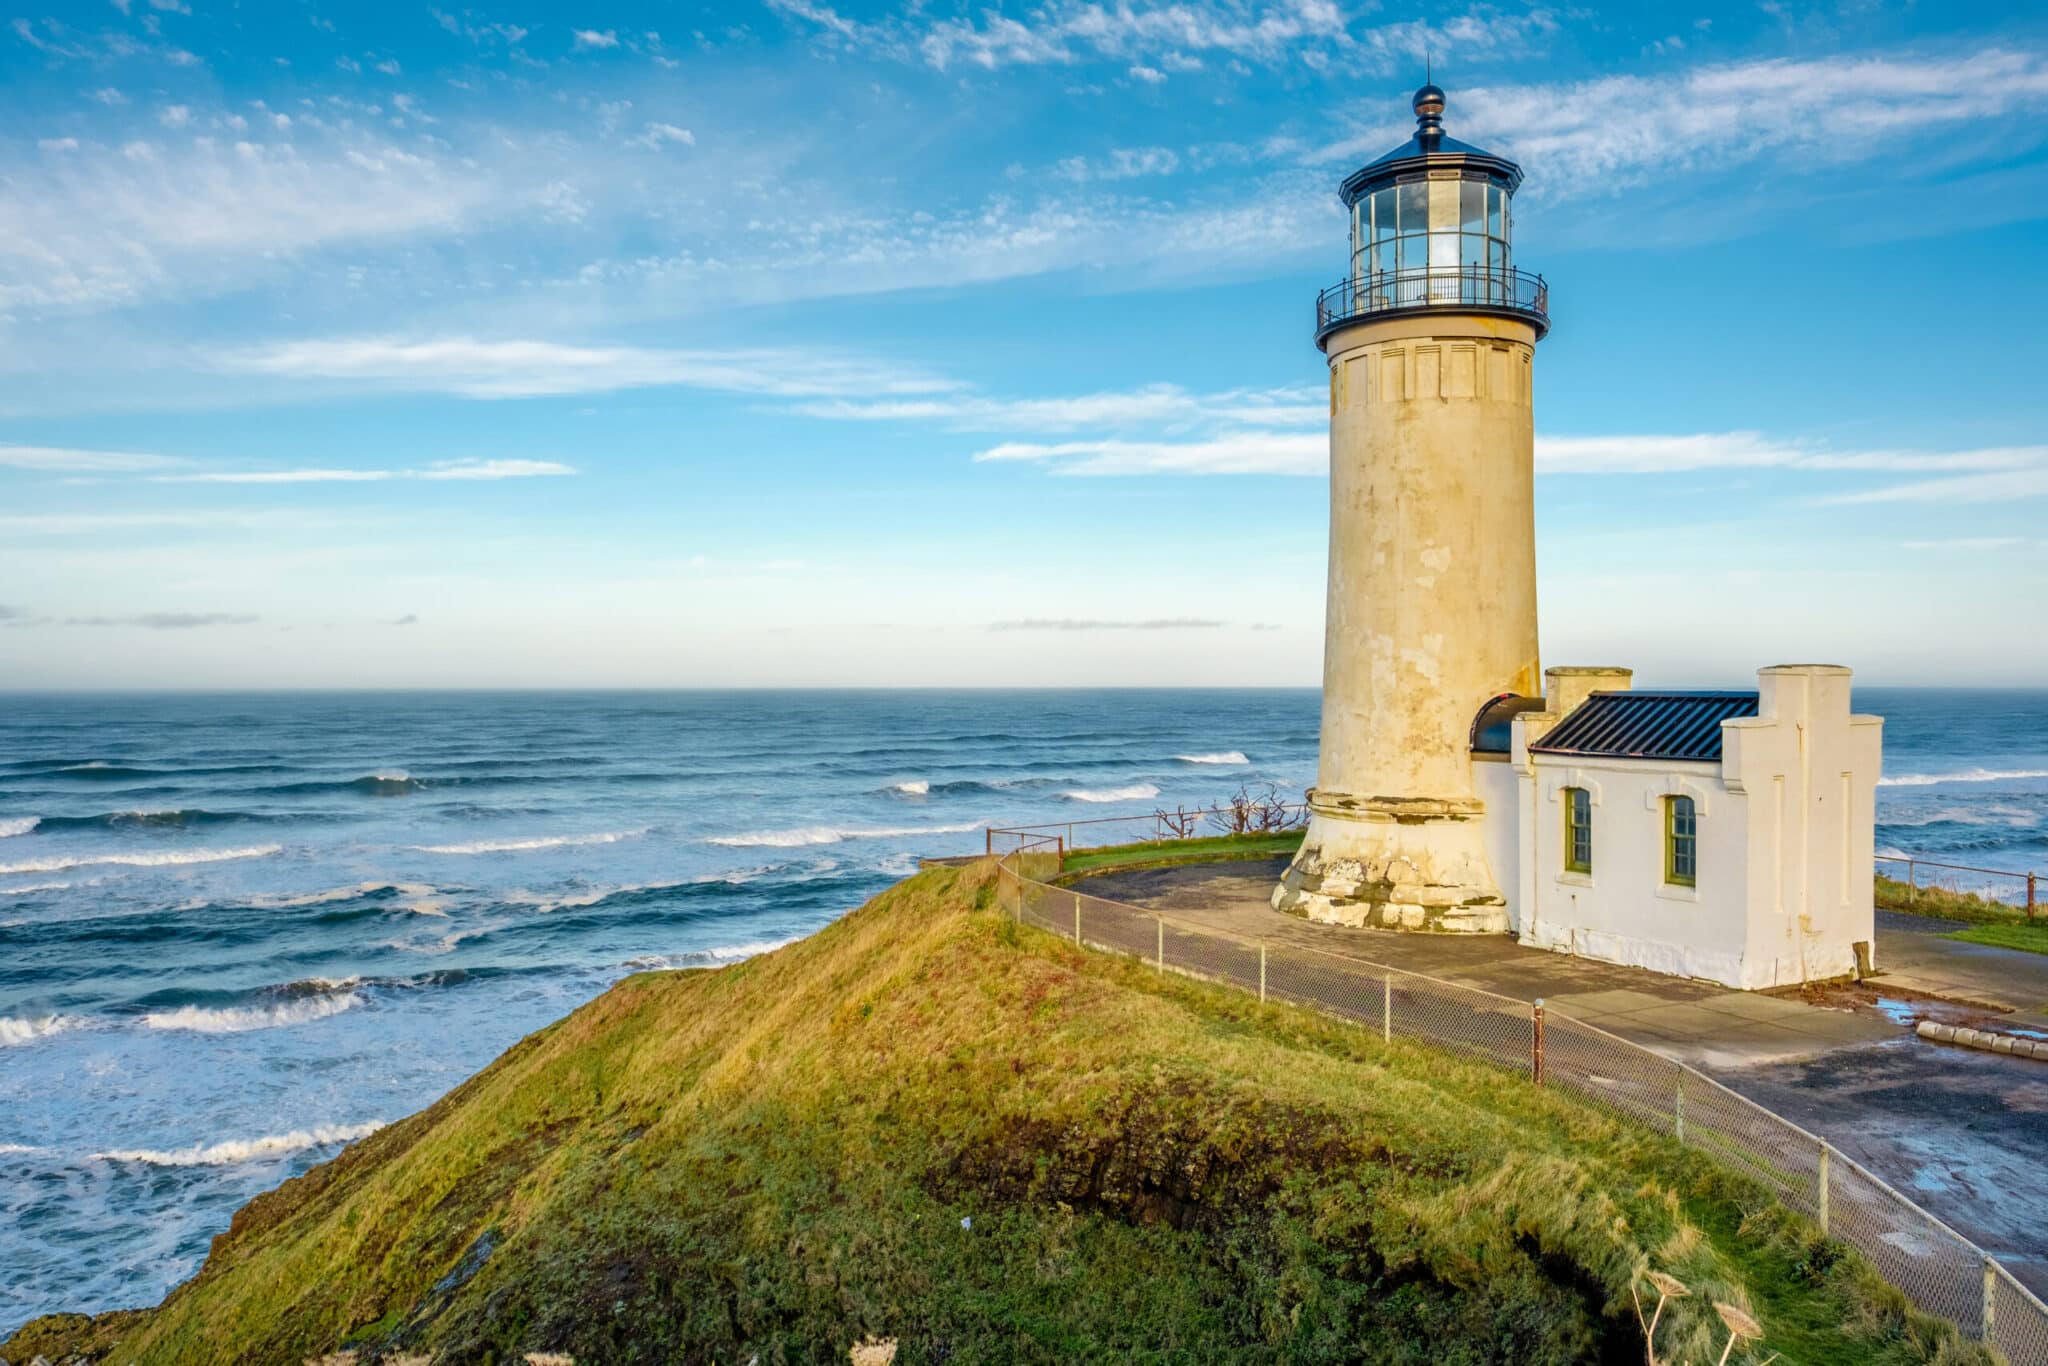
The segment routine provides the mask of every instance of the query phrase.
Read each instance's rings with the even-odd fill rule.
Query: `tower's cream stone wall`
[[[1508,928],[1503,898],[1488,863],[1468,751],[1469,727],[1482,705],[1500,693],[1536,694],[1539,674],[1534,548],[1532,378],[1535,329],[1524,322],[1436,307],[1422,313],[1347,326],[1325,339],[1331,378],[1331,518],[1320,766],[1305,843],[1273,897],[1275,907],[1327,922],[1494,932]]]

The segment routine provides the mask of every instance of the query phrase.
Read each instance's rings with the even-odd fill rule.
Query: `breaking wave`
[[[145,1014],[141,1022],[148,1029],[177,1030],[208,1034],[234,1033],[307,1023],[337,1015],[361,1005],[362,997],[353,990],[343,990],[333,994],[309,995],[267,1006],[212,1008],[188,1006]],[[303,986],[328,992],[343,984],[314,979]]]
[[[95,865],[111,865],[147,867],[198,864],[264,857],[280,852],[282,846],[275,844],[240,848],[96,854],[73,854],[0,865],[0,873],[32,873],[61,871]]]
[[[312,1148],[331,1146],[359,1140],[383,1127],[381,1120],[355,1125],[328,1125],[285,1133],[171,1150],[115,1150],[91,1154],[94,1159],[166,1167],[228,1166],[282,1156]]]
[[[932,786],[928,780],[908,780],[890,784],[886,790],[905,796],[924,796],[929,794]]]
[[[1879,787],[1892,786],[1908,787],[1929,786],[1950,783],[1975,783],[2048,778],[2048,769],[1997,771],[1979,767],[1945,774],[1906,774],[1881,776],[1878,781]]]
[[[0,838],[23,835],[35,830],[40,823],[40,817],[25,817],[0,819]]]
[[[200,809],[171,809],[115,811],[86,816],[46,817],[31,824],[42,833],[71,829],[188,828],[244,822],[262,821],[270,818],[242,812],[218,812]],[[6,822],[0,822],[0,834],[6,833]]]
[[[832,844],[848,840],[875,838],[911,838],[936,835],[964,833],[981,829],[986,822],[918,827],[848,827],[814,826],[706,837],[704,843],[725,847],[750,847],[793,848]]]
[[[1172,756],[1177,760],[1184,763],[1199,765],[1245,765],[1251,762],[1248,756],[1241,751],[1232,751],[1198,754],[1180,754]]]
[[[645,835],[651,827],[641,827],[633,830],[575,835],[492,840],[432,846],[414,846],[420,852],[450,855],[468,855],[501,852],[527,851],[551,848],[615,843]]]
[[[669,970],[710,967],[739,961],[795,943],[801,935],[782,939],[753,941],[672,955],[642,955],[626,961],[622,966],[637,971]]]
[[[75,1017],[53,1014],[35,1017],[0,1017],[0,1047],[16,1046],[49,1037],[75,1027],[84,1022]]]
[[[1104,789],[1076,789],[1064,791],[1059,794],[1063,799],[1086,803],[1108,803],[1157,797],[1160,789],[1154,784],[1142,783],[1123,787]]]

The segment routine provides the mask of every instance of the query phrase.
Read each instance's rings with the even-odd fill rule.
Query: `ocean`
[[[0,696],[0,1267],[0,1336],[37,1313],[146,1305],[193,1272],[238,1205],[377,1127],[426,1105],[519,1039],[638,969],[716,966],[806,935],[913,869],[918,856],[980,851],[984,828],[1213,804],[1243,784],[1297,795],[1314,776],[1318,701],[1314,691],[1086,691]],[[2048,869],[2048,693],[1861,690],[1857,705],[1888,716],[1879,848],[1990,868]]]

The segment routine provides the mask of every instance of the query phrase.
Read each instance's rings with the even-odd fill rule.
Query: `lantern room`
[[[1360,169],[1342,183],[1340,195],[1350,215],[1350,272],[1345,280],[1323,292],[1318,301],[1318,337],[1359,316],[1441,307],[1508,314],[1534,323],[1539,337],[1547,330],[1547,291],[1541,278],[1515,269],[1512,248],[1512,199],[1522,180],[1522,170],[1512,161],[1451,138],[1443,132],[1444,92],[1430,83],[1416,92],[1413,104],[1419,126],[1408,142]]]

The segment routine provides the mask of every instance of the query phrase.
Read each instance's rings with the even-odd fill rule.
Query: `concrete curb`
[[[1932,1041],[1959,1045],[1985,1051],[2048,1062],[2048,1040],[2027,1040],[2010,1035],[1949,1025],[1924,1020],[1916,1027],[1919,1037]]]

